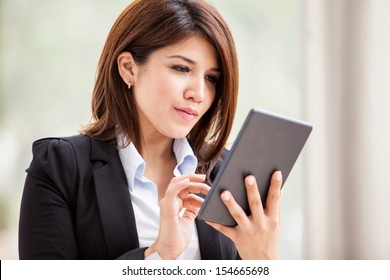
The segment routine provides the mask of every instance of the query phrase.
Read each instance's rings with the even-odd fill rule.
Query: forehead
[[[192,60],[196,63],[201,63],[209,65],[210,67],[214,67],[218,66],[217,52],[212,44],[204,38],[200,36],[194,36],[183,40],[175,44],[164,47],[157,50],[150,56],[162,59],[167,59],[170,57],[178,55],[183,56]]]

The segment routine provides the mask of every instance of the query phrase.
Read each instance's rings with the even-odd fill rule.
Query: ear
[[[129,82],[133,85],[134,85],[138,71],[139,68],[130,52],[123,52],[118,56],[117,60],[118,70],[121,77],[125,84],[128,84]]]

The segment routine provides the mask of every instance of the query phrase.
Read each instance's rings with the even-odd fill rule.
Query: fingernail
[[[254,185],[255,183],[255,178],[252,176],[248,176],[247,179],[247,183],[250,185]]]
[[[230,200],[230,196],[229,192],[225,191],[221,194],[221,198],[225,201],[229,201]]]
[[[281,181],[282,179],[282,175],[281,171],[276,171],[274,174],[275,177],[273,177],[277,180]]]

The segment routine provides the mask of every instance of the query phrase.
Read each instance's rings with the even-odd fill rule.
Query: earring
[[[130,90],[132,85],[131,82],[128,82],[128,89]]]

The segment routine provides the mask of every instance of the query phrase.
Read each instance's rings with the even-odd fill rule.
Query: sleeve
[[[145,260],[144,253],[147,248],[145,247],[141,248],[137,248],[129,251],[118,257],[117,260]]]
[[[67,141],[63,139],[45,139],[37,141],[33,145],[33,159],[28,169],[22,196],[19,224],[19,259],[79,259],[79,253],[75,234],[74,223],[74,215],[72,206],[74,202],[75,185],[77,173],[76,160],[74,151],[72,145]]]

